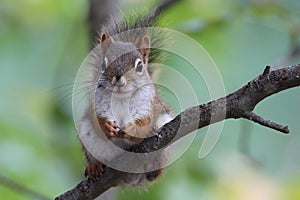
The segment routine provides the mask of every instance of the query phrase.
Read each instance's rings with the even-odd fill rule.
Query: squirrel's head
[[[142,35],[137,38],[135,42],[115,41],[109,34],[106,28],[103,27],[100,40],[101,44],[101,54],[103,59],[100,68],[101,73],[98,85],[98,87],[103,87],[117,93],[127,93],[152,82],[147,69],[148,65],[148,61],[150,52],[150,37],[146,34]]]

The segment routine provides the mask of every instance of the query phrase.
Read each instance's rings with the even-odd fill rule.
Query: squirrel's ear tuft
[[[138,49],[141,53],[143,57],[143,61],[145,64],[148,60],[150,52],[151,44],[151,40],[149,36],[150,35],[145,34],[145,35],[138,39],[137,42],[137,47]]]
[[[107,51],[110,46],[114,41],[114,39],[110,36],[106,27],[104,26],[103,25],[101,32],[100,40],[102,47],[103,50],[106,51]]]

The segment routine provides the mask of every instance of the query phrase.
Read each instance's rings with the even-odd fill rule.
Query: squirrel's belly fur
[[[121,127],[130,122],[134,122],[135,120],[144,118],[150,115],[151,109],[151,103],[155,95],[154,87],[151,83],[147,85],[143,86],[143,89],[138,89],[134,91],[129,94],[120,94],[102,89],[97,91],[98,95],[96,95],[96,104],[95,102],[96,115],[103,118],[113,121],[116,121],[119,126]]]

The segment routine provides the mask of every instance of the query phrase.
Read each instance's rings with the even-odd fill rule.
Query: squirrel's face
[[[118,42],[113,42],[104,54],[102,63],[100,67],[101,73],[98,84],[98,88],[102,87],[116,94],[122,94],[129,93],[133,92],[139,88],[142,88],[145,84],[149,84],[151,81],[147,68],[148,62],[147,64],[148,59],[144,57],[141,53],[137,48],[134,43],[124,42],[116,41]]]

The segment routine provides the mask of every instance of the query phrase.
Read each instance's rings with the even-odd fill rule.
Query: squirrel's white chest
[[[112,98],[111,105],[111,112],[109,116],[106,117],[111,117],[111,120],[116,121],[119,126],[122,126],[130,122],[132,122],[139,118],[137,117],[140,115],[145,115],[149,114],[148,109],[143,109],[137,110],[138,106],[134,104],[128,99]]]
[[[136,93],[128,96],[114,95],[115,94],[109,95],[107,94],[99,96],[97,100],[96,109],[97,115],[112,121],[116,121],[119,126],[122,126],[130,122],[134,122],[137,119],[142,119],[150,114],[151,102],[155,94],[149,93]]]

